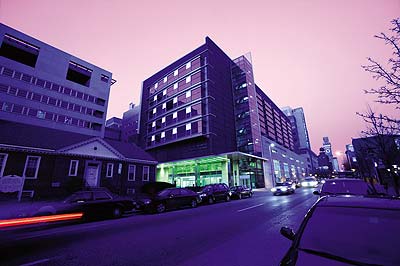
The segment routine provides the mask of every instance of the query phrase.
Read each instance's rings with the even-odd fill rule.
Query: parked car
[[[171,188],[176,187],[175,185],[167,182],[154,181],[156,182],[149,182],[143,185],[140,190],[139,194],[155,195],[161,191],[167,188]]]
[[[147,198],[143,198],[135,203],[138,210],[142,210],[146,212],[154,212],[161,213],[167,210],[176,209],[184,207],[189,207],[196,208],[200,200],[198,194],[188,189],[184,188],[168,188],[161,191],[156,195],[152,197]]]
[[[231,198],[240,199],[241,199],[244,197],[252,197],[253,193],[252,189],[241,185],[237,186],[234,186],[230,188],[231,196]]]
[[[204,203],[213,204],[214,202],[223,200],[226,201],[230,201],[231,197],[231,192],[226,184],[222,183],[217,183],[219,184],[212,184],[204,186],[202,190],[198,193],[201,199],[201,202]]]
[[[276,184],[272,189],[271,187],[271,191],[273,194],[274,195],[291,194],[295,193],[295,184],[294,184],[290,182],[279,182],[281,183],[276,183]]]
[[[326,180],[319,191],[314,191],[313,194],[322,196],[329,195],[338,195],[342,194],[353,195],[368,195],[373,193],[372,190],[366,182],[360,179],[348,178],[337,178],[335,179],[330,179]]]
[[[113,194],[106,190],[86,190],[84,191],[79,191],[74,193],[58,204],[50,206],[42,206],[35,214],[35,216],[71,213],[83,213],[83,218],[86,219],[109,218],[119,218],[125,213],[134,210],[134,202],[131,198],[120,197]]]
[[[316,187],[318,186],[318,182],[315,178],[311,177],[309,177],[305,178],[301,183],[301,186],[304,187]]]
[[[398,228],[400,221],[400,200],[391,198],[356,196],[326,196],[319,199],[316,203],[308,212],[296,233],[290,228],[284,227],[280,229],[281,234],[292,241],[291,246],[279,264],[281,265],[400,265],[400,258],[397,245],[400,235]]]

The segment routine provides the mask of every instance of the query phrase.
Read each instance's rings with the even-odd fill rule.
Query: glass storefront
[[[178,187],[184,187],[203,186],[215,183],[225,183],[230,186],[237,185],[244,185],[248,187],[265,187],[264,180],[262,160],[257,158],[245,155],[241,153],[226,154],[228,155],[201,158],[176,162],[162,163],[157,166],[157,181],[168,182],[174,184]]]

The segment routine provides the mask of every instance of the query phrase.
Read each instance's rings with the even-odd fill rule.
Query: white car
[[[307,177],[309,178],[305,178],[301,183],[301,186],[304,187],[316,187],[318,186],[318,182],[315,178],[311,177]]]

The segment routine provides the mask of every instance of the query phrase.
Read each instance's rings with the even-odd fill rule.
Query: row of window
[[[199,56],[198,58],[194,59],[179,67],[172,72],[167,75],[157,82],[150,87],[149,90],[151,96],[159,90],[170,84],[176,80],[184,76],[188,73],[199,68],[201,65],[201,60]]]
[[[147,146],[153,146],[159,144],[168,142],[188,136],[201,134],[203,131],[202,126],[202,122],[201,120],[185,124],[181,126],[170,129],[151,136],[147,138]]]
[[[102,118],[105,113],[99,110],[96,110],[83,106],[69,102],[54,98],[49,96],[31,92],[26,90],[5,85],[6,84],[0,84],[0,93],[7,93],[7,94],[27,99],[33,101],[41,102],[41,103],[49,105],[84,114],[97,117],[98,118]]]
[[[39,168],[40,166],[41,156],[34,156],[28,155],[26,158],[24,169],[22,176],[23,176],[27,179],[37,179],[38,175]],[[77,176],[78,168],[79,164],[79,160],[71,160],[70,163],[68,176]],[[127,181],[136,181],[136,165],[132,164],[128,164],[128,168]],[[5,167],[7,162],[8,154],[4,153],[0,153],[0,177],[3,177]],[[106,177],[112,178],[114,174],[114,163],[107,163],[106,168]],[[142,177],[142,181],[149,181],[149,170],[150,170],[149,166],[143,166]],[[122,165],[120,162],[118,165],[118,173],[120,174],[122,170]]]
[[[127,180],[130,181],[136,181],[136,165],[132,164],[128,164],[128,169]],[[69,176],[77,176],[79,163],[79,160],[71,160],[70,163],[69,172]],[[108,178],[112,178],[114,174],[114,163],[107,163],[106,166],[106,177]],[[149,181],[150,176],[149,174],[149,170],[150,170],[149,166],[143,166],[142,173],[142,181]],[[122,164],[118,162],[118,174],[122,174]]]
[[[191,106],[187,106],[187,107],[177,111],[169,114],[147,124],[147,132],[150,133],[157,130],[161,128],[164,128],[183,121],[193,117],[195,117],[202,114],[202,106],[201,102]]]
[[[169,100],[165,102],[160,105],[149,110],[148,115],[148,119],[151,119],[167,112],[175,108],[177,108],[190,102],[200,99],[202,96],[202,89],[201,87],[197,87]]]
[[[200,83],[201,81],[201,72],[198,72],[190,76],[188,76],[184,79],[171,85],[171,86],[167,87],[160,92],[151,96],[149,99],[149,106],[152,106],[160,102],[169,97],[173,96],[173,95],[185,90],[190,87]]]
[[[22,176],[26,178],[27,179],[36,179],[38,174],[39,167],[41,158],[40,156],[27,156],[25,162],[25,164]],[[2,153],[0,153],[0,177],[2,177],[3,176],[5,167],[7,162],[8,154]]]
[[[24,106],[7,102],[0,101],[0,111],[13,113],[16,114],[28,116],[35,118],[51,121],[64,124],[78,127],[83,128],[94,129],[92,130],[100,131],[102,126],[100,123],[96,123],[72,117],[54,113],[42,110]]]
[[[94,96],[84,93],[75,90],[67,87],[62,86],[53,82],[44,80],[37,77],[33,76],[23,73],[17,71],[0,65],[0,74],[9,77],[26,82],[39,87],[53,91],[65,95],[89,102],[94,103],[101,106],[105,106],[106,101],[101,98],[97,98]]]
[[[27,42],[12,36],[8,34],[5,34],[2,44],[0,48],[0,54],[5,57],[12,60],[26,65],[35,68],[40,51],[40,48]],[[72,61],[70,61],[68,67],[66,75],[66,79],[79,84],[85,86],[89,87],[90,83],[91,76],[93,71],[89,68]],[[107,83],[109,82],[109,77],[103,74],[102,73],[100,80]]]

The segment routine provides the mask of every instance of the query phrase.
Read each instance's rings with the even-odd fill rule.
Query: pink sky
[[[278,106],[304,107],[305,113],[313,150],[317,152],[322,143],[322,136],[330,136],[334,151],[343,150],[346,144],[351,143],[351,137],[358,137],[365,124],[354,114],[358,111],[365,111],[369,102],[377,111],[385,109],[373,102],[374,97],[363,94],[363,90],[378,85],[371,75],[360,69],[368,56],[384,60],[390,53],[389,47],[372,36],[390,28],[390,20],[400,15],[400,0],[378,1],[374,0],[304,1],[236,1],[232,0],[224,1],[209,0],[195,1],[127,1],[93,0],[89,1],[75,0],[56,1],[50,0],[0,0],[0,21],[40,40],[112,72],[117,83],[112,86],[107,117],[120,116],[127,110],[129,102],[140,103],[141,82],[162,68],[204,43],[205,36],[210,36],[232,59],[250,51],[252,55],[255,79],[257,83]],[[399,114],[389,108],[384,110],[399,118]]]

